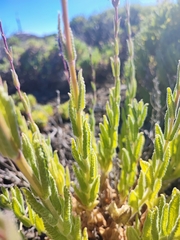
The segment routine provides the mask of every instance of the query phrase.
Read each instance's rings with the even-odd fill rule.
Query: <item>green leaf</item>
[[[97,158],[95,153],[93,149],[92,148],[90,155],[90,160],[89,158],[90,166],[90,176],[89,183],[92,183],[96,177],[98,172],[98,167]]]
[[[140,115],[138,119],[138,127],[139,129],[142,128],[143,125],[147,115],[148,108],[148,104],[145,104],[143,108],[143,110]]]
[[[178,62],[177,73],[177,90],[180,91],[180,61]]]
[[[164,130],[165,128],[164,133],[164,137],[167,141],[169,138],[169,127],[170,129],[169,122],[169,114],[168,109],[165,114],[165,119],[164,117],[165,123],[164,121],[165,125]]]
[[[169,211],[169,207],[167,203],[166,203],[163,208],[162,210],[161,223],[161,232],[162,236],[167,236],[168,232],[167,231],[168,220],[169,216],[168,217]]]
[[[75,141],[72,137],[71,142],[71,149],[72,155],[75,160],[78,164],[81,169],[85,172],[87,171],[87,168],[86,163],[85,165],[81,157],[77,148],[77,146]]]
[[[44,221],[44,226],[47,232],[48,237],[50,237],[50,239],[55,240],[68,240],[68,238],[67,238],[60,233],[58,227],[54,226],[56,227],[51,226],[49,223],[45,222]]]
[[[180,128],[180,110],[179,108],[176,119],[174,123],[172,131],[170,135],[169,140],[172,141],[174,139]]]
[[[37,167],[36,164],[36,160],[35,153],[33,147],[28,138],[26,134],[22,133],[22,143],[23,153],[25,158],[31,167],[36,177],[39,178],[38,173]]]
[[[175,105],[173,97],[171,88],[168,87],[167,90],[167,98],[166,103],[167,101],[167,106],[169,113],[169,117],[171,118],[175,118]]]
[[[138,195],[139,199],[142,199],[145,189],[145,177],[143,172],[141,172],[139,178],[138,183],[137,187],[138,185]]]
[[[22,194],[20,190],[16,185],[14,188],[15,189],[16,197],[16,198],[19,203],[21,207],[21,211],[24,215],[25,214],[24,203],[23,195]]]
[[[149,167],[150,167],[150,163],[146,161],[143,161],[141,158],[140,160],[140,166],[143,172],[146,173]]]
[[[142,152],[144,145],[145,139],[143,133],[139,133],[138,136],[137,142],[135,147],[135,151],[134,155],[136,160],[138,160],[142,154]]]
[[[156,158],[157,160],[161,160],[162,162],[163,158],[163,145],[160,135],[156,135],[155,138],[155,146]]]
[[[89,200],[90,202],[94,202],[97,198],[99,192],[100,182],[100,178],[98,175],[92,184],[90,192],[90,196]]]
[[[22,222],[24,226],[29,227],[33,226],[32,225],[32,224],[29,218],[28,218],[23,214],[25,213],[21,211],[22,207],[16,198],[13,197],[12,200],[12,207],[13,211],[18,219]]]
[[[53,179],[52,175],[50,175],[50,182],[51,194],[50,199],[52,204],[58,213],[61,214],[61,204],[59,198],[60,200],[60,197],[58,193],[58,191],[54,178]]]
[[[164,143],[164,136],[162,131],[158,123],[156,123],[155,126],[155,135],[159,135],[161,139],[163,145]]]
[[[133,189],[130,193],[128,201],[129,205],[135,209],[136,210],[138,210],[138,206],[139,208],[138,203],[138,199],[139,201],[138,196],[134,190]]]
[[[1,187],[1,190],[4,196],[10,201],[10,197],[8,189],[4,187]]]
[[[164,194],[161,194],[161,195],[158,200],[158,204],[157,207],[158,205],[159,217],[159,229],[163,228],[162,227],[161,217],[163,213],[163,208],[166,203],[166,200]]]
[[[114,63],[115,65],[114,60],[111,56],[110,58],[111,66],[113,77],[115,77],[115,68]]]
[[[77,125],[76,113],[74,107],[73,108],[72,98],[70,98],[69,103],[69,116],[71,121],[73,132],[73,134],[77,137],[79,137],[80,136],[79,131],[79,129]]]
[[[74,38],[71,28],[69,28],[71,41],[72,51],[72,60],[75,61],[77,56],[76,53],[75,45],[74,42]]]
[[[122,150],[122,162],[124,171],[126,171],[128,173],[131,169],[131,160],[129,154],[129,153],[124,147]]]
[[[69,189],[66,187],[64,187],[64,209],[63,209],[64,211],[63,216],[64,224],[64,228],[63,235],[68,236],[70,234],[72,227],[72,208],[71,197]]]
[[[79,185],[81,189],[81,191],[87,192],[89,187],[89,185],[86,178],[85,177],[81,169],[78,169],[74,164],[73,168],[75,175],[78,181]]]
[[[79,190],[79,189],[75,184],[74,189],[74,190],[76,194],[80,201],[81,201],[82,205],[87,206],[88,205],[88,201],[86,193]]]
[[[23,191],[29,204],[30,204],[33,210],[40,216],[41,216],[44,222],[45,224],[45,222],[52,226],[55,226],[57,223],[57,218],[56,220],[54,216],[52,216],[52,215],[46,207],[45,207],[39,202],[37,200],[29,190],[25,188],[23,188]]]
[[[71,231],[72,235],[73,237],[74,235],[74,239],[78,240],[82,240],[81,227],[81,221],[80,216],[75,216],[77,217],[73,217],[72,232]]]
[[[170,202],[169,205],[169,209],[168,220],[167,229],[168,235],[170,234],[173,228],[176,224],[176,222],[178,218],[180,211],[179,213],[180,205],[180,197],[178,193],[177,195],[173,196],[173,197]]]
[[[88,156],[90,152],[91,148],[91,133],[89,125],[87,121],[88,120],[84,120],[83,127],[83,157],[85,160]]]
[[[43,232],[45,232],[45,229],[43,221],[41,217],[40,218],[38,214],[35,214],[35,218],[34,222],[35,226],[38,231],[39,235]]]
[[[1,113],[2,113],[7,125],[9,128],[12,135],[11,135],[13,139],[13,143],[17,149],[21,149],[21,140],[20,138],[18,125],[16,113],[14,103],[11,97],[8,96],[7,91],[6,93],[2,86],[0,86],[0,107]]]
[[[5,208],[12,208],[10,206],[10,202],[8,198],[4,195],[1,194],[0,197],[0,207]]]
[[[48,162],[47,164],[48,159],[46,158],[48,158],[43,147],[43,145],[36,141],[34,145],[35,151],[37,162],[38,171],[40,180],[42,186],[43,196],[44,198],[48,198],[50,194],[49,183],[49,177]]]
[[[158,239],[160,239],[159,224],[159,218],[158,209],[156,206],[154,210],[153,208],[152,215],[152,229],[151,227],[152,239],[160,240]]]
[[[167,147],[163,157],[163,162],[159,168],[157,173],[157,177],[161,179],[164,177],[168,167],[170,159],[170,148],[168,145]]]
[[[9,158],[13,159],[17,159],[18,155],[19,154],[18,149],[14,144],[10,130],[7,125],[3,116],[0,111],[0,151],[3,156]]]
[[[156,240],[152,238],[152,230],[153,232],[152,225],[152,212],[150,211],[148,211],[145,222],[144,223],[143,229],[142,232],[142,240]]]
[[[162,180],[160,179],[156,179],[154,183],[153,189],[150,199],[149,198],[150,203],[154,203],[153,202],[156,198],[158,193],[160,190],[162,186]]]
[[[85,87],[84,78],[82,76],[82,71],[81,69],[78,73],[78,77],[79,91],[78,106],[78,111],[83,110],[85,107]]]
[[[131,239],[136,240],[140,240],[140,236],[139,238],[137,230],[133,227],[131,226],[127,228],[127,233],[126,231],[127,236],[127,240],[133,240]]]

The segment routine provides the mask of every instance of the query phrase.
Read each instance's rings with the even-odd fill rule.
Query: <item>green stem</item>
[[[19,154],[17,158],[13,160],[16,165],[23,174],[30,184],[30,185],[34,190],[39,197],[43,197],[42,196],[41,186],[38,180],[33,172],[31,168],[27,162],[22,152],[19,149]]]

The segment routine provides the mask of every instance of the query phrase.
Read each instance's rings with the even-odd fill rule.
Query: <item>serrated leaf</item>
[[[38,173],[37,167],[36,164],[36,159],[34,150],[32,145],[27,136],[23,132],[22,135],[22,143],[23,153],[25,158],[31,167],[36,177],[39,178]]]
[[[89,200],[90,202],[94,202],[97,198],[98,193],[99,193],[100,182],[100,178],[98,175],[92,184],[90,192],[90,196]]]
[[[57,240],[67,240],[67,238],[60,233],[58,227],[55,226],[55,227],[52,226],[46,222],[44,222],[44,226],[47,232],[48,237],[50,237],[50,239]]]
[[[100,143],[103,144],[105,149],[107,148],[108,149],[110,145],[110,139],[108,133],[105,128],[103,124],[101,122],[99,125],[101,134],[100,132]]]
[[[169,209],[168,220],[167,229],[168,235],[170,234],[173,228],[176,224],[176,222],[178,218],[179,214],[180,202],[180,198],[179,194],[178,194],[174,196],[169,203]]]
[[[89,183],[88,184],[87,180],[84,176],[84,174],[82,174],[82,170],[78,169],[74,164],[73,168],[75,175],[78,181],[79,185],[81,189],[81,191],[87,192],[88,191]]]
[[[35,223],[35,215],[36,215],[34,211],[32,209],[30,205],[30,204],[27,203],[28,211],[29,218],[32,224],[34,225]]]
[[[35,214],[35,217],[34,222],[35,226],[38,231],[39,235],[43,232],[45,232],[45,229],[43,221],[41,217],[40,218],[38,214]]]
[[[157,122],[155,125],[155,135],[159,135],[163,144],[164,144],[164,136],[162,131],[161,128]]]
[[[139,129],[142,128],[143,125],[147,115],[148,105],[149,104],[145,104],[143,108],[143,112],[142,110],[140,117],[138,119],[138,127]]]
[[[65,172],[66,178],[65,176],[66,180],[66,187],[70,188],[71,183],[70,172],[68,166],[66,166],[66,174]]]
[[[155,138],[155,146],[156,158],[157,160],[161,160],[162,162],[163,158],[163,145],[160,135],[156,135]]]
[[[174,118],[175,116],[175,105],[173,97],[171,88],[168,87],[167,90],[167,101],[166,99],[167,107],[169,112],[169,116],[170,118]]]
[[[78,164],[81,169],[85,172],[87,171],[87,168],[86,163],[85,165],[81,157],[77,148],[77,147],[76,143],[74,139],[71,139],[71,149],[72,155],[75,160]]]
[[[163,208],[162,210],[161,223],[161,235],[163,236],[167,236],[167,229],[168,219],[169,215],[168,217],[169,209],[168,204],[166,203]]]
[[[164,119],[165,120],[164,123],[165,123],[164,130],[164,137],[167,141],[169,137],[169,115],[168,111],[166,111]]]
[[[87,206],[88,205],[88,201],[86,193],[83,192],[79,190],[79,189],[75,184],[74,189],[74,190],[76,194],[80,201],[81,201],[82,205]]]
[[[35,142],[34,146],[35,150],[35,151],[37,162],[38,171],[40,180],[42,186],[43,196],[44,198],[48,198],[50,194],[49,183],[49,173],[47,161],[48,161],[47,156],[43,147],[41,143]]]
[[[161,195],[158,200],[158,204],[159,218],[159,228],[160,230],[162,228],[161,223],[162,225],[161,218],[162,214],[164,205],[166,204],[166,200],[164,194],[161,194]]]
[[[161,179],[164,177],[168,167],[170,158],[170,148],[168,145],[167,147],[163,157],[163,162],[159,168],[157,173],[157,177]]]
[[[149,201],[151,202],[149,203],[153,203],[153,202],[156,198],[158,193],[160,190],[162,186],[162,180],[160,179],[155,179],[155,180],[152,193]]]
[[[23,191],[29,204],[30,204],[33,210],[40,216],[41,216],[44,222],[45,224],[45,222],[52,226],[55,226],[57,223],[57,218],[56,220],[54,216],[52,216],[52,215],[46,207],[45,207],[39,202],[37,200],[29,190],[25,188],[23,188]]]
[[[134,155],[136,160],[138,160],[142,154],[142,152],[144,145],[145,139],[143,133],[139,133],[138,136],[137,142],[135,147],[135,151]]]
[[[109,121],[110,124],[109,124],[112,128],[114,124],[113,125],[114,121],[114,114],[115,114],[111,108],[109,103],[107,100],[106,107],[106,111]]]
[[[169,140],[172,141],[174,139],[180,128],[180,110],[179,108],[176,119],[174,123],[172,131],[170,135]]]
[[[123,168],[125,172],[129,172],[131,169],[131,160],[128,152],[124,147],[122,150],[122,160]]]
[[[59,214],[61,214],[61,206],[60,202],[59,198],[60,200],[60,195],[59,197],[57,186],[56,186],[54,178],[50,175],[50,182],[51,194],[50,199],[52,203],[52,204],[58,213]]]
[[[79,216],[75,217],[73,217],[72,232],[73,237],[74,235],[74,239],[78,240],[82,240],[81,227],[81,220]]]
[[[89,168],[90,172],[90,177],[89,182],[92,183],[97,175],[98,171],[98,167],[96,154],[95,153],[93,149],[91,151],[89,162],[90,160],[90,170]]]
[[[159,226],[158,222],[159,224],[159,218],[158,209],[156,206],[154,210],[153,208],[152,215],[152,229],[151,227],[152,239],[154,239],[159,240],[160,238]]]
[[[83,124],[83,157],[85,160],[88,156],[90,152],[91,148],[91,133],[89,125],[87,121],[85,120]]]
[[[82,71],[81,69],[78,73],[78,80],[79,90],[78,105],[78,111],[83,110],[85,107],[85,86],[84,79],[82,75]]]
[[[152,235],[151,231],[153,230],[152,227],[152,213],[150,210],[147,214],[146,219],[143,226],[142,235],[142,240],[154,240],[156,239],[152,239]]]
[[[64,211],[63,216],[64,226],[63,235],[67,236],[71,232],[72,226],[72,205],[70,192],[68,188],[66,186],[64,189],[64,209],[63,209]]]
[[[20,190],[16,185],[14,188],[16,196],[16,198],[19,203],[21,207],[21,211],[24,215],[25,214],[24,203],[23,195],[22,194]]]
[[[80,136],[79,131],[79,129],[77,125],[77,122],[75,110],[73,106],[72,100],[70,97],[69,104],[69,116],[71,121],[73,132],[73,134],[77,137],[79,137]]]

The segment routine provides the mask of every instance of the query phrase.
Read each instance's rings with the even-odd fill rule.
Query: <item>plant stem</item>
[[[78,102],[79,90],[77,80],[77,78],[75,66],[75,59],[73,59],[73,49],[72,45],[70,29],[69,24],[68,17],[67,4],[67,0],[61,0],[62,7],[63,11],[63,15],[64,31],[66,39],[67,51],[68,57],[69,69],[70,73],[70,77],[72,84],[74,95],[74,96],[76,103],[76,107],[78,107]]]
[[[23,174],[30,184],[31,186],[39,197],[43,196],[42,195],[41,190],[41,186],[38,180],[34,174],[31,168],[27,162],[22,152],[20,151],[19,150],[19,154],[17,158],[13,160],[15,164]]]

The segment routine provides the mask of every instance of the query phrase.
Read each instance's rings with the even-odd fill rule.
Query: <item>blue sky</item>
[[[0,0],[0,20],[2,21],[4,29],[6,36],[18,31],[18,25],[16,19],[20,19],[21,24],[23,32],[30,33],[40,35],[46,35],[52,33],[56,33],[57,29],[57,14],[61,9],[60,0]],[[88,16],[93,14],[98,13],[109,8],[111,8],[111,4],[110,0],[68,0],[69,12],[69,16],[71,20],[74,17],[79,15]],[[157,2],[157,0],[131,0],[130,3],[138,3],[142,4],[144,3],[153,4]],[[121,0],[121,4],[122,6],[125,0]]]

